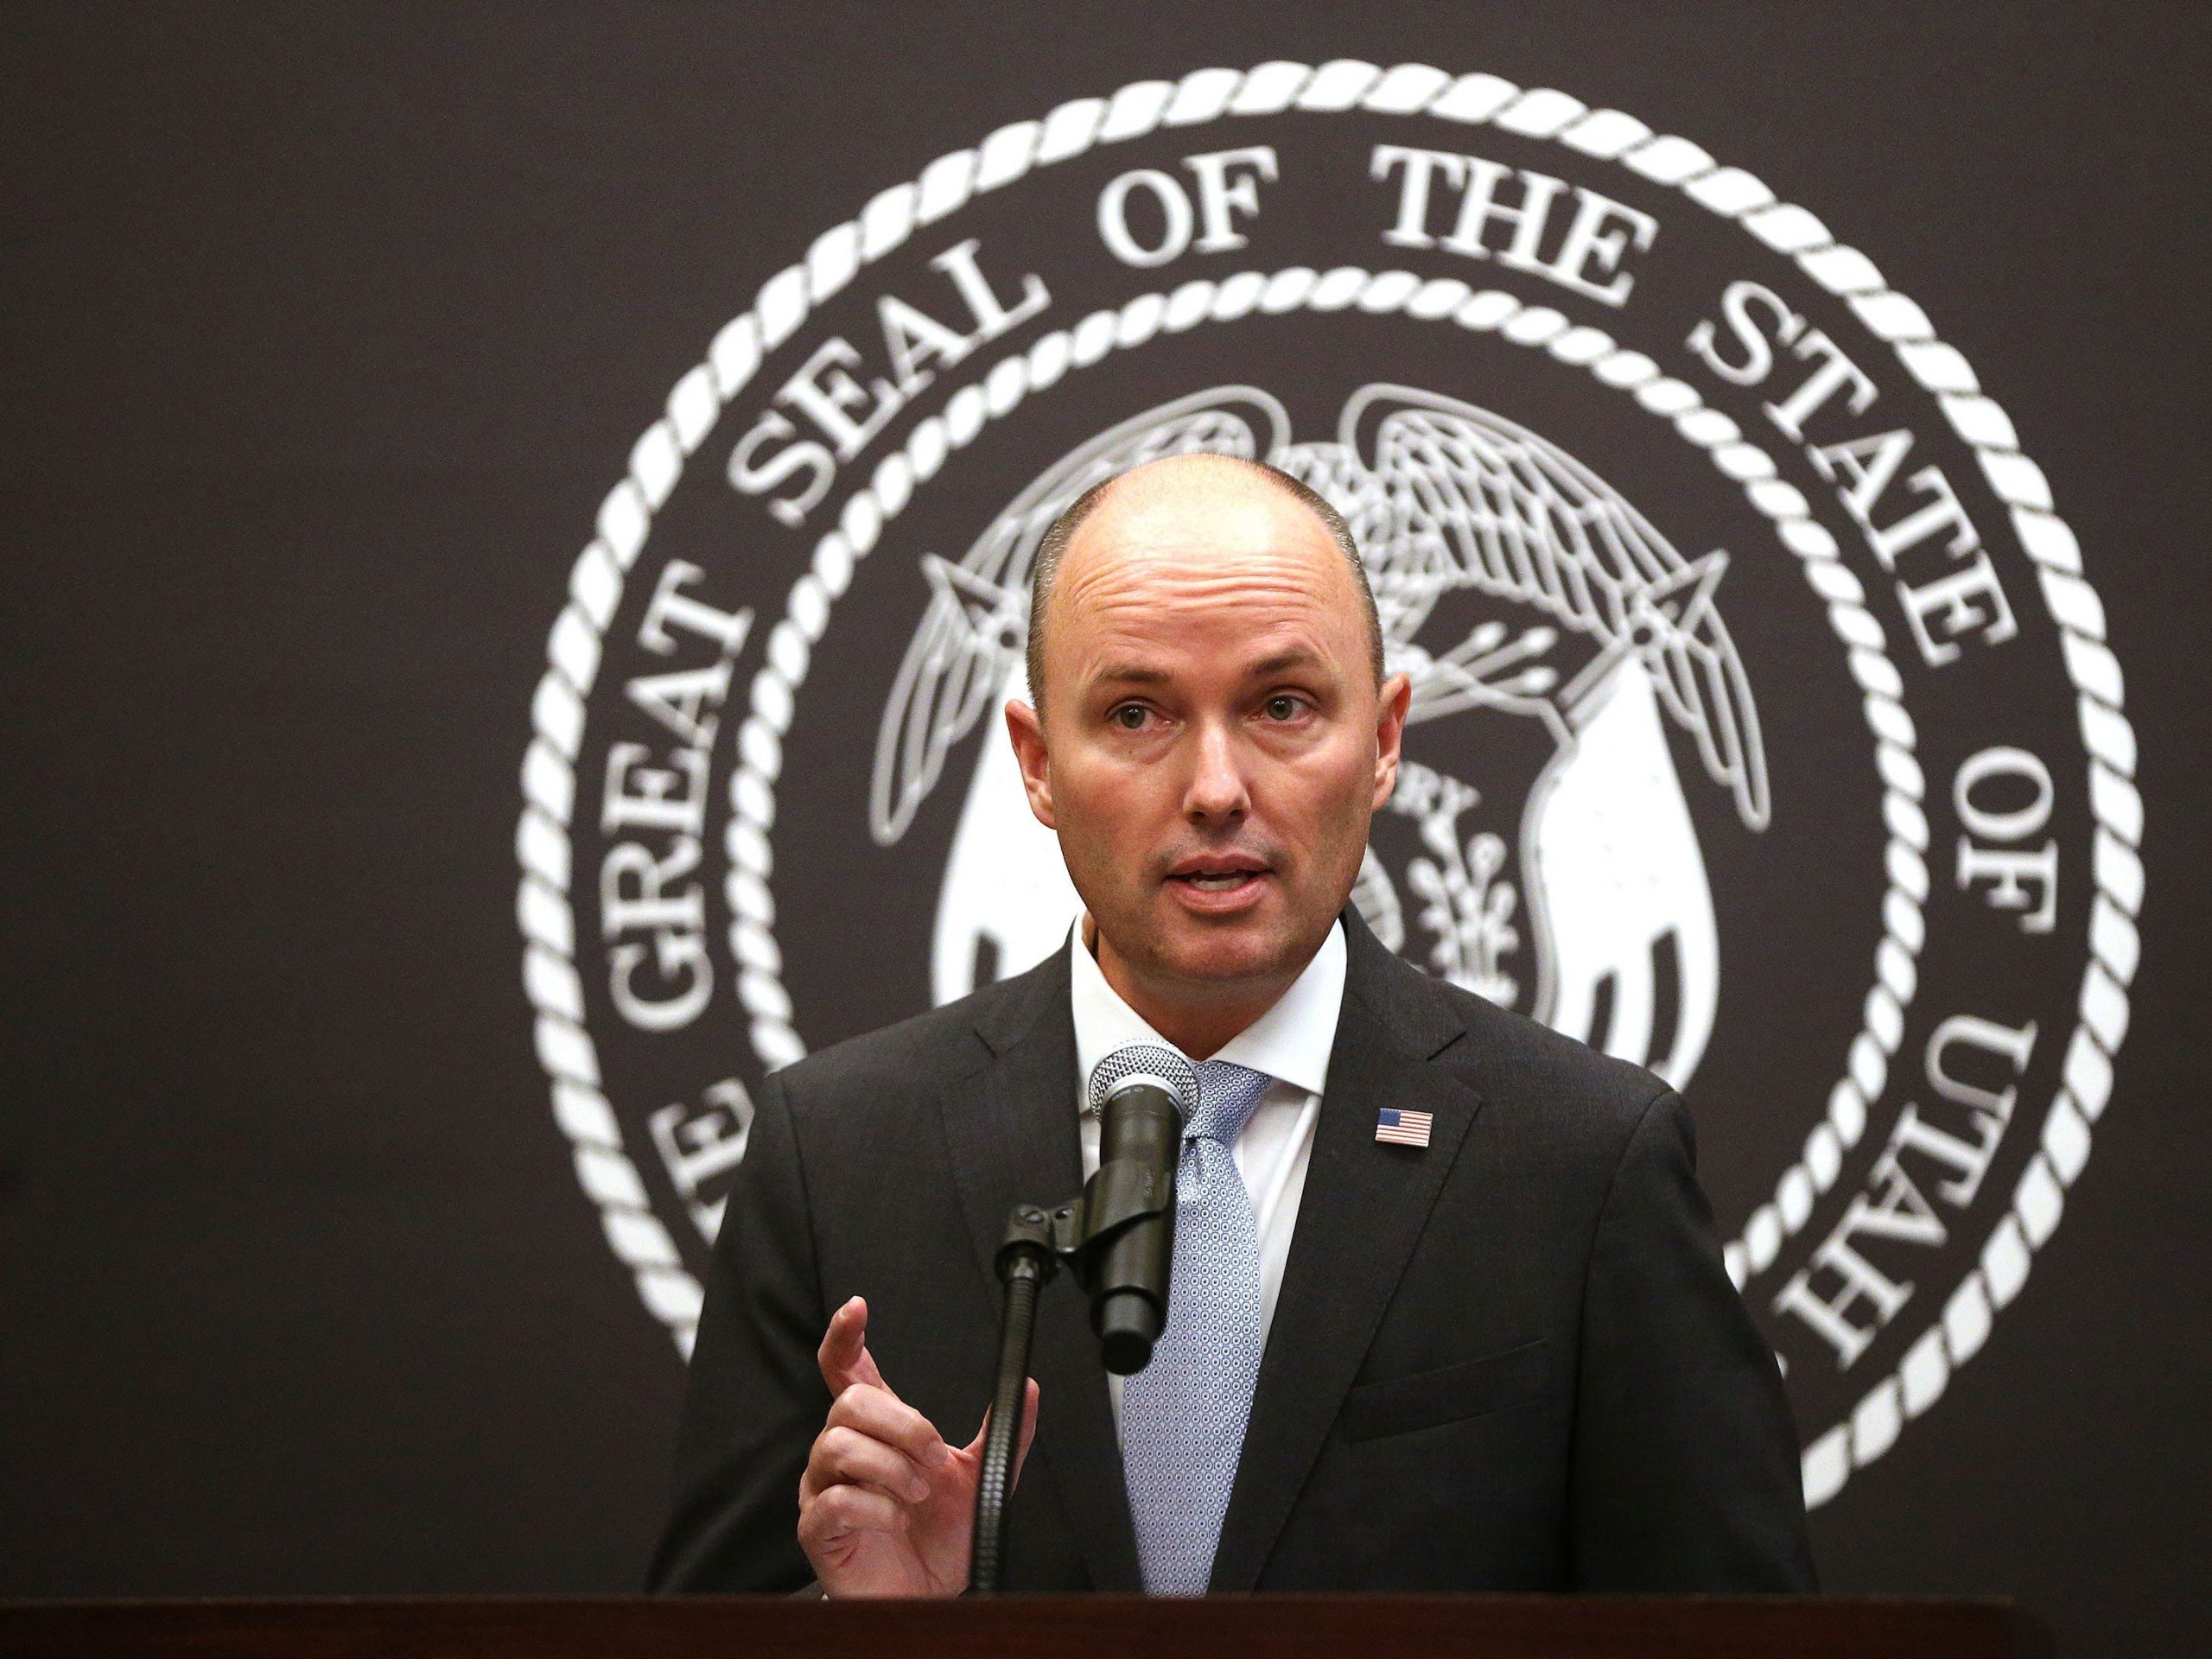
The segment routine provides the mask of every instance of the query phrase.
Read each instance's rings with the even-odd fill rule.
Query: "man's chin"
[[[1160,928],[1152,941],[1154,961],[1165,975],[1197,988],[1213,986],[1230,993],[1272,980],[1293,976],[1304,963],[1290,962],[1295,946],[1279,918],[1249,915],[1231,921],[1207,922],[1185,917],[1173,918]]]

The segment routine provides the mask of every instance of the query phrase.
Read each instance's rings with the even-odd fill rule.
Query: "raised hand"
[[[951,1448],[926,1418],[902,1401],[884,1380],[866,1345],[867,1306],[855,1296],[834,1313],[817,1355],[821,1371],[834,1399],[824,1428],[815,1442],[800,1486],[798,1540],[826,1593],[832,1597],[951,1597],[965,1589],[969,1577],[975,1501],[984,1430],[963,1448]],[[1017,1477],[1035,1432],[1039,1390],[1029,1381],[1015,1470]]]

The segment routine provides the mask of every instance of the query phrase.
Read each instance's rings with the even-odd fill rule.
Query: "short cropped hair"
[[[1065,553],[1077,532],[1116,486],[1138,468],[1126,469],[1084,490],[1052,523],[1040,542],[1031,571],[1027,665],[1032,703],[1041,713],[1043,702],[1045,617]],[[1368,633],[1372,671],[1378,687],[1384,676],[1384,644],[1377,605],[1353,536],[1344,517],[1326,499],[1300,480],[1265,462],[1243,457],[1224,455],[1217,457],[1249,470],[1299,503],[1320,522],[1348,564],[1362,602]]]

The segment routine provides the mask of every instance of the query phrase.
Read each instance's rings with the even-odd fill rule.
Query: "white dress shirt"
[[[1271,1326],[1310,1160],[1321,1097],[1344,991],[1346,949],[1341,922],[1332,926],[1303,973],[1266,1014],[1210,1058],[1265,1073],[1271,1080],[1231,1151],[1255,1211],[1262,1277],[1262,1335],[1263,1344]],[[1111,987],[1083,939],[1090,926],[1087,917],[1071,938],[1072,1014],[1077,1059],[1077,1095],[1084,1179],[1098,1168],[1101,1124],[1088,1107],[1088,1080],[1099,1062],[1130,1043],[1154,1045],[1182,1052],[1154,1030]],[[1109,1387],[1118,1433],[1122,1378],[1109,1375]]]

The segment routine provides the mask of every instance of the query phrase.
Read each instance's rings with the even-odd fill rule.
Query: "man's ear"
[[[1401,756],[1402,733],[1410,704],[1410,679],[1402,672],[1389,677],[1382,685],[1377,733],[1377,752],[1375,787],[1370,810],[1380,810],[1394,791]]]
[[[1033,814],[1046,828],[1058,830],[1052,801],[1048,754],[1039,715],[1027,704],[1017,699],[1007,702],[1005,710],[1008,734],[1021,772],[1025,791]]]

